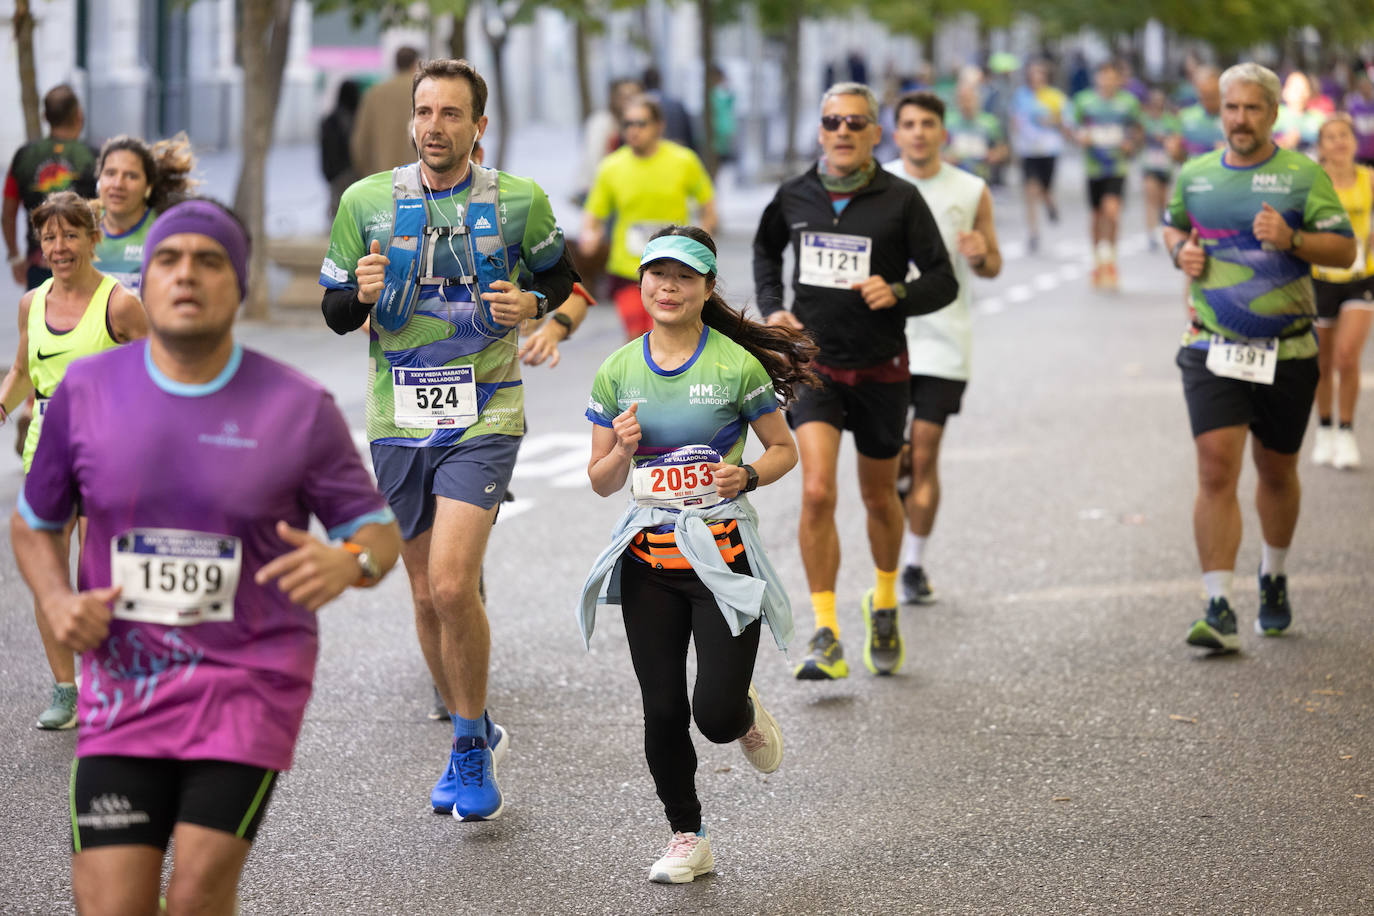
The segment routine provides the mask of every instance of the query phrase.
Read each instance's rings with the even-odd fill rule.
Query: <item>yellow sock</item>
[[[898,605],[896,590],[896,586],[899,574],[896,570],[888,572],[875,568],[876,584],[873,605],[874,609],[883,608],[894,608]]]
[[[836,612],[836,599],[834,591],[810,592],[810,599],[813,607],[817,629],[829,627],[838,639],[839,636],[839,627]]]

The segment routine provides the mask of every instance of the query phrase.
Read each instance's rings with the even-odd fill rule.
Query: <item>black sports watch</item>
[[[550,316],[551,320],[564,327],[566,332],[564,340],[568,339],[572,336],[573,330],[573,322],[570,316],[560,311],[554,311]]]
[[[533,317],[537,320],[544,318],[549,309],[549,304],[547,296],[536,290],[528,290],[536,299],[537,306],[536,313]]]
[[[746,472],[748,477],[747,482],[741,492],[752,492],[759,486],[759,475],[752,465],[745,464],[741,466]]]

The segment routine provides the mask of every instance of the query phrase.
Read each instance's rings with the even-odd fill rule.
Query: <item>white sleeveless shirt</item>
[[[972,328],[970,287],[973,275],[967,260],[958,253],[958,233],[972,230],[986,184],[983,179],[948,164],[942,164],[940,169],[932,178],[918,178],[909,174],[900,158],[884,165],[887,171],[912,183],[918,188],[939,227],[959,285],[957,297],[951,304],[931,314],[907,318],[906,333],[911,374],[967,381],[971,367]]]

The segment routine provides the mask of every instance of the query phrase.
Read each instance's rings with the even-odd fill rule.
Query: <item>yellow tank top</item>
[[[49,328],[46,318],[46,297],[54,280],[49,279],[35,289],[28,316],[28,371],[36,396],[34,416],[26,437],[22,458],[25,472],[29,471],[38,442],[47,402],[73,361],[117,346],[108,326],[109,299],[118,284],[114,277],[104,275],[77,325],[69,331],[55,332]]]
[[[1356,167],[1356,179],[1352,187],[1336,189],[1340,202],[1348,214],[1357,244],[1357,256],[1350,268],[1312,267],[1314,278],[1333,283],[1347,283],[1369,276],[1374,265],[1368,246],[1371,223],[1371,209],[1374,205],[1374,193],[1371,189],[1371,168],[1361,165]]]

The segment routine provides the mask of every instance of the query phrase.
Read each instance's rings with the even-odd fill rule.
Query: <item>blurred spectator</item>
[[[649,66],[643,73],[642,84],[644,92],[656,100],[663,111],[663,138],[698,151],[694,138],[691,118],[681,101],[663,92],[661,74],[657,67]]]
[[[339,201],[343,191],[359,177],[353,165],[350,146],[361,93],[360,84],[351,78],[340,82],[335,108],[322,120],[319,131],[322,172],[330,188],[330,198],[328,214],[331,223],[338,209]]]
[[[418,155],[410,130],[412,103],[412,79],[421,54],[413,47],[400,47],[395,54],[395,76],[370,88],[363,96],[353,129],[351,148],[352,165],[360,178],[415,161]]]
[[[84,111],[75,93],[69,85],[59,84],[44,96],[43,113],[49,127],[49,136],[20,146],[14,155],[4,184],[3,209],[0,221],[13,279],[27,290],[36,287],[52,275],[42,257],[33,227],[26,225],[26,248],[21,252],[18,241],[18,213],[21,205],[31,215],[50,193],[70,189],[87,199],[96,197],[95,179],[96,151],[79,138],[84,128]]]
[[[712,65],[711,70],[712,87],[711,94],[711,112],[714,147],[717,159],[717,166],[734,161],[737,126],[735,111],[735,96],[729,87],[726,75],[719,66]]]
[[[1362,165],[1374,165],[1374,83],[1363,69],[1354,71],[1352,90],[1346,98],[1347,111],[1350,115],[1357,142],[1356,158]]]

